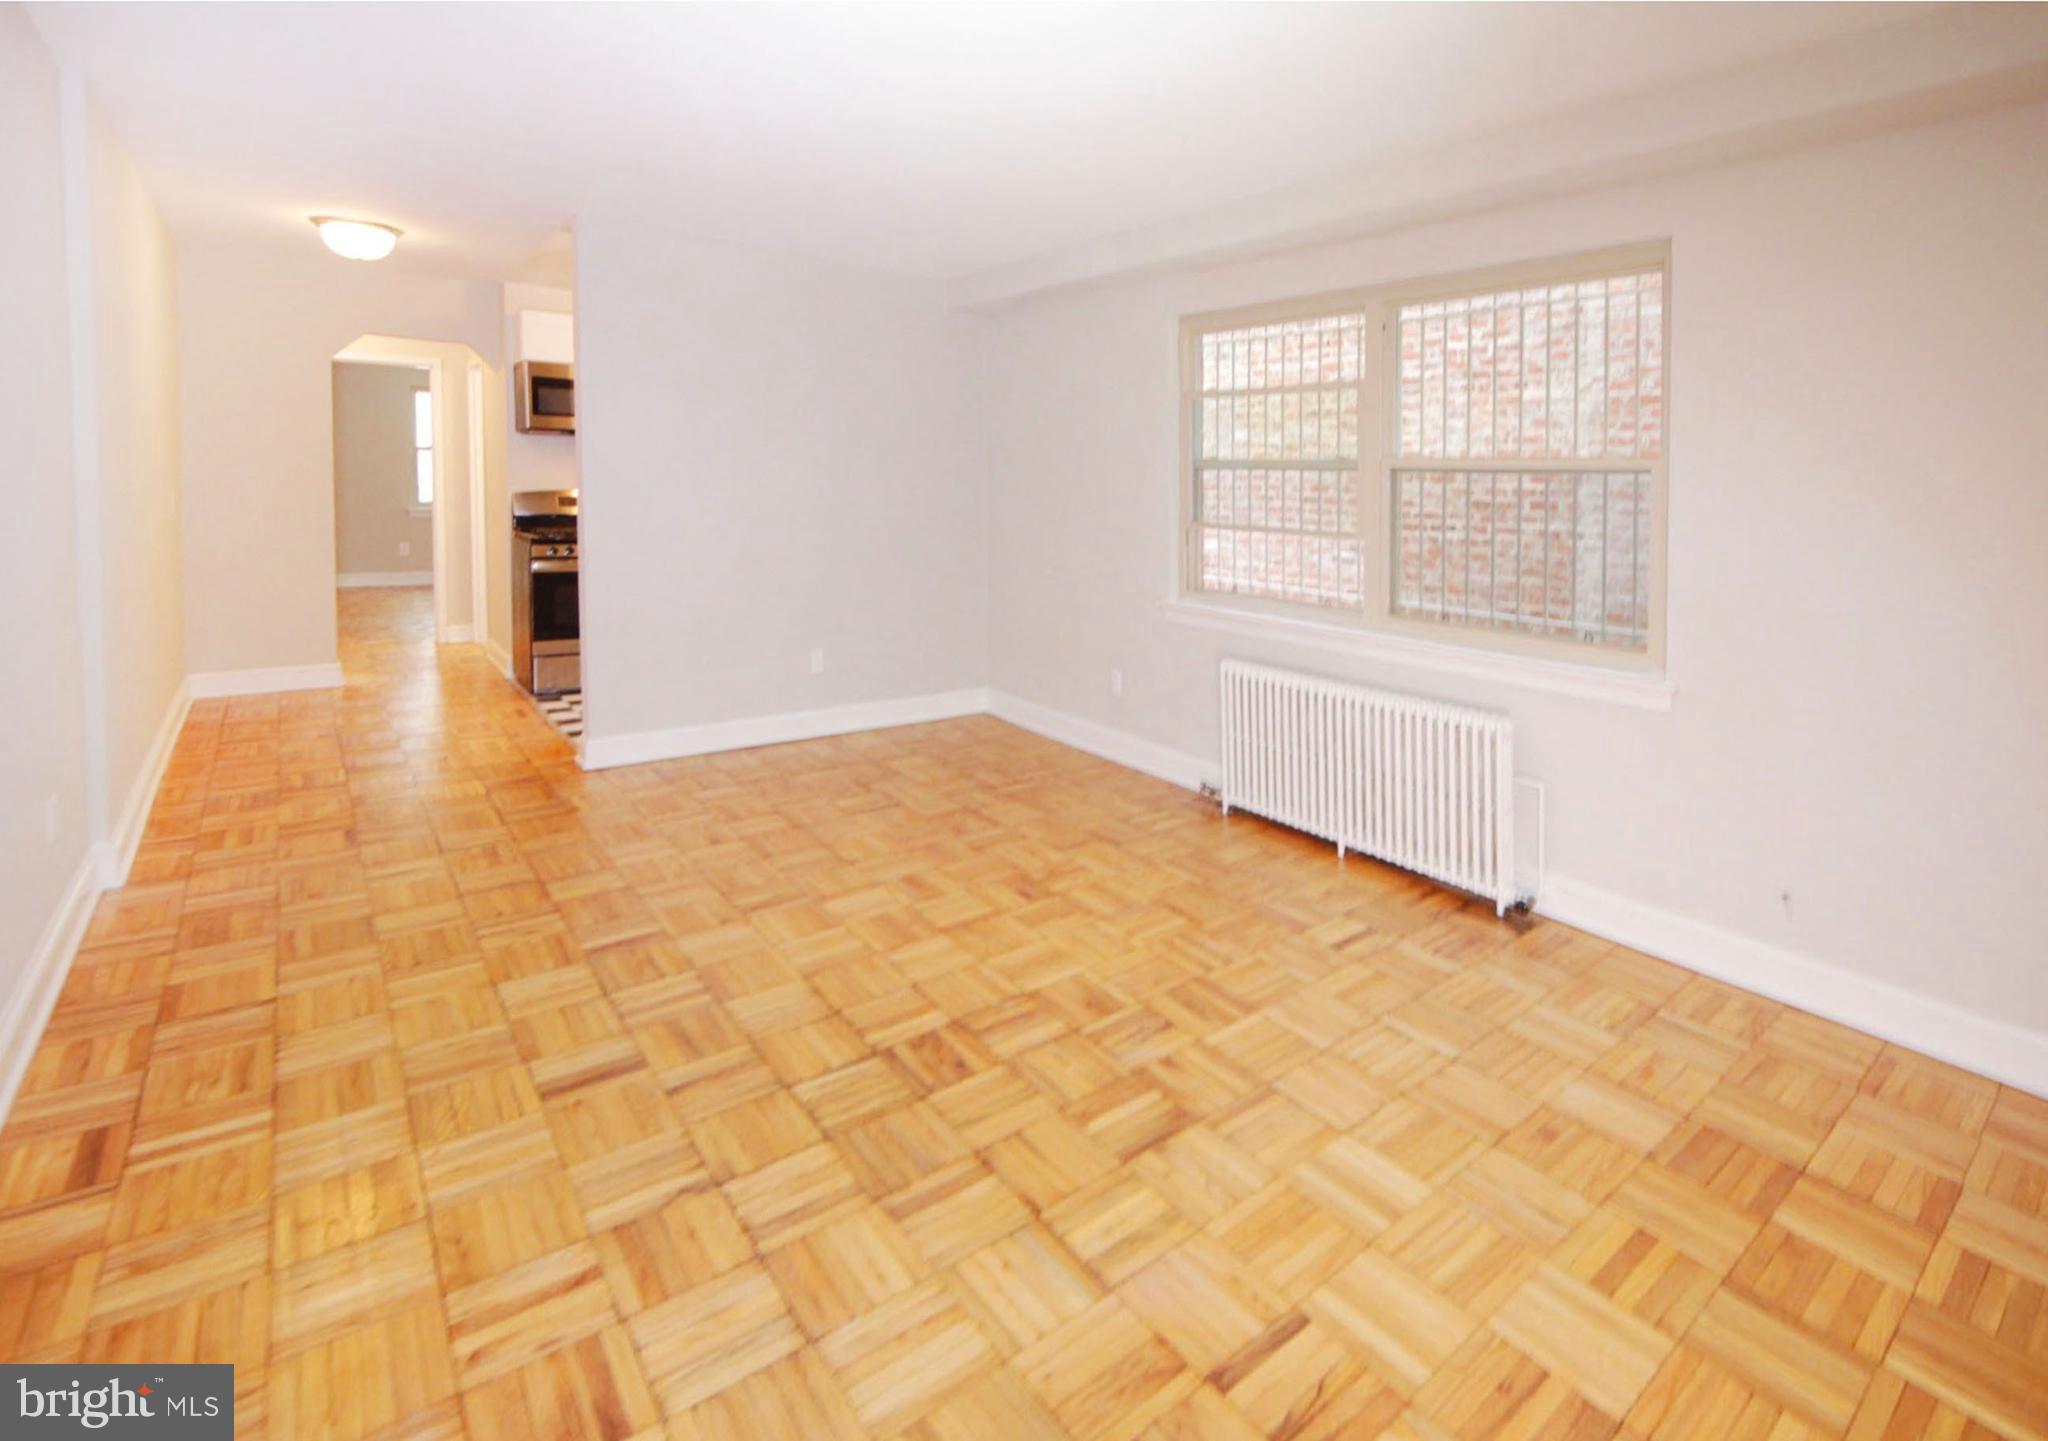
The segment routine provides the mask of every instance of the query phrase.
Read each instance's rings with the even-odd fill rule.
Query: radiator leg
[[[1346,850],[1344,843],[1340,842],[1337,845],[1337,858],[1341,861],[1345,858]]]

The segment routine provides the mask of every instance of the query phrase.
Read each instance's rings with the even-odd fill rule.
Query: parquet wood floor
[[[0,1141],[0,1354],[11,1360],[234,1361],[242,1435],[284,1438],[1149,1438],[1750,1438],[2048,1437],[2048,1103],[1553,924],[1517,932],[1455,896],[982,717],[585,776],[545,722],[467,646],[433,650],[420,591],[342,594],[346,689],[195,705],[128,888],[104,899]]]

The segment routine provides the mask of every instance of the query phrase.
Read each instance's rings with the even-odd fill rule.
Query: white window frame
[[[1485,675],[1523,685],[1662,709],[1671,703],[1666,670],[1669,458],[1672,447],[1672,285],[1669,245],[1661,242],[1613,248],[1182,317],[1179,352],[1180,458],[1173,581],[1166,605],[1170,619],[1236,634],[1258,636],[1460,674]],[[1393,317],[1407,304],[1647,270],[1662,272],[1663,446],[1658,459],[1452,460],[1421,464],[1399,455],[1399,380]],[[1208,332],[1351,311],[1366,313],[1368,340],[1359,399],[1360,538],[1366,569],[1360,610],[1203,590],[1197,536],[1202,336]],[[1393,473],[1397,468],[1523,473],[1649,473],[1652,531],[1649,548],[1649,620],[1645,648],[1633,650],[1479,624],[1411,618],[1395,612]]]

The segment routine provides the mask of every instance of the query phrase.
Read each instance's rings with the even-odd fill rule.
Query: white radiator
[[[1506,715],[1228,659],[1221,666],[1223,810],[1242,809],[1336,843],[1339,851],[1354,850],[1492,899],[1501,913],[1515,903],[1512,726]]]

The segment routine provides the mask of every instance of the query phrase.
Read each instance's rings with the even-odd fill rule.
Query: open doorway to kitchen
[[[509,604],[512,680],[530,693],[547,721],[581,752],[584,699],[580,606],[579,470],[577,432],[573,291],[570,287],[569,238],[566,230],[531,260],[524,280],[504,285],[505,356],[508,387],[505,467],[510,545],[501,548],[511,564],[505,594]]]

